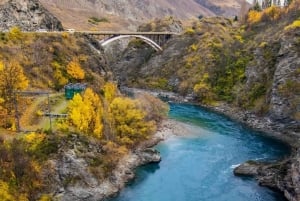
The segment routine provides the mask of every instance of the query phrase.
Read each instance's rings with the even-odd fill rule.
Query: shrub
[[[195,30],[191,28],[187,28],[184,33],[187,35],[194,35],[195,34]]]
[[[285,27],[284,30],[289,30],[293,29],[300,28],[300,19],[295,20],[292,24],[291,24]]]
[[[106,23],[110,21],[108,19],[103,17],[101,18],[94,17],[90,17],[88,20],[88,22],[96,25],[100,23],[101,22],[106,22]]]
[[[276,6],[272,6],[267,8],[263,11],[262,18],[265,21],[269,20],[270,21],[274,21],[278,20],[281,16],[283,12],[282,13],[282,9]]]
[[[20,29],[19,27],[13,27],[9,30],[8,35],[9,40],[14,41],[21,41],[23,38],[23,34]]]
[[[250,24],[254,24],[260,22],[262,18],[262,12],[261,12],[254,10],[250,10],[247,17],[247,22]]]

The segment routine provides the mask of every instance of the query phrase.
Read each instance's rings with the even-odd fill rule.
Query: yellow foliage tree
[[[140,108],[144,111],[146,112],[146,119],[149,120],[153,120],[157,122],[160,122],[163,118],[167,117],[169,110],[169,105],[159,99],[147,93],[140,93],[138,96],[138,100],[140,104]]]
[[[0,200],[3,201],[15,201],[14,197],[10,194],[9,189],[9,187],[7,183],[3,181],[0,180]]]
[[[19,63],[15,61],[11,61],[6,64],[0,61],[0,94],[3,98],[4,100],[7,104],[11,104],[12,103],[12,99],[13,93],[15,90],[20,90],[24,89],[28,87],[29,82],[25,75],[23,71],[23,69]],[[9,109],[11,108],[6,108]]]
[[[116,97],[110,105],[110,111],[114,120],[114,126],[116,133],[117,140],[120,144],[124,144],[128,146],[132,146],[135,143],[143,139],[144,139],[156,129],[154,121],[146,121],[144,112],[138,108],[139,104],[137,101],[128,98]]]
[[[53,200],[51,195],[43,194],[45,195],[42,195],[38,201],[52,201]]]
[[[249,24],[252,24],[260,22],[262,17],[262,12],[254,10],[250,10],[248,14],[247,21]]]
[[[83,80],[85,77],[85,73],[83,69],[82,69],[80,64],[77,58],[73,58],[73,59],[67,66],[67,73],[73,78],[77,80]]]
[[[276,6],[272,6],[267,8],[263,11],[263,16],[261,17],[268,19],[272,21],[278,20],[281,16],[283,14],[283,10],[280,8]]]
[[[109,103],[111,103],[113,100],[117,95],[118,90],[116,85],[114,83],[108,82],[104,85],[103,89],[104,95],[105,100]]]
[[[70,102],[68,106],[69,114],[69,119],[74,126],[80,131],[87,134],[90,134],[98,138],[102,138],[103,123],[102,125],[103,107],[101,101],[98,95],[93,92],[89,87],[85,92],[83,96],[79,95],[81,94],[76,94],[72,100]]]
[[[4,99],[0,97],[0,117],[2,120],[4,116],[5,117],[7,115],[7,111],[5,107],[4,108],[2,104],[4,103]],[[0,125],[2,125],[2,121],[0,119]]]
[[[21,28],[14,26],[16,27],[13,27],[9,30],[8,35],[9,40],[14,41],[18,41],[23,39],[23,34],[20,29]]]

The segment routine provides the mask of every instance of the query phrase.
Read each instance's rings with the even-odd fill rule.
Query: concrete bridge
[[[178,33],[170,32],[123,32],[103,31],[74,31],[74,34],[79,34],[88,35],[98,38],[102,46],[105,46],[114,41],[119,40],[125,38],[136,38],[140,39],[157,51],[162,51],[162,46],[171,38],[175,35],[179,35]]]

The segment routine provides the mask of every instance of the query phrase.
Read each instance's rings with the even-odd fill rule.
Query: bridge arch
[[[162,51],[162,49],[160,45],[159,45],[155,42],[149,38],[141,35],[117,35],[119,36],[114,36],[108,39],[104,39],[104,40],[100,42],[103,47],[114,41],[125,38],[129,38],[131,37],[138,38],[145,42],[146,43],[150,46],[157,51]]]

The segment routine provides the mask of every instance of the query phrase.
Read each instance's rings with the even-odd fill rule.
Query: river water
[[[159,164],[152,164],[141,167],[136,170],[136,179],[132,182],[115,198],[111,201],[281,201],[285,200],[280,194],[263,187],[258,186],[254,179],[237,177],[233,176],[233,168],[238,164],[250,159],[272,161],[284,156],[289,152],[287,147],[278,141],[265,137],[258,133],[230,120],[223,116],[209,111],[198,106],[178,104],[170,104],[170,118],[189,124],[192,129],[193,134],[186,137],[175,137],[159,144],[155,147],[161,152],[162,160]]]

